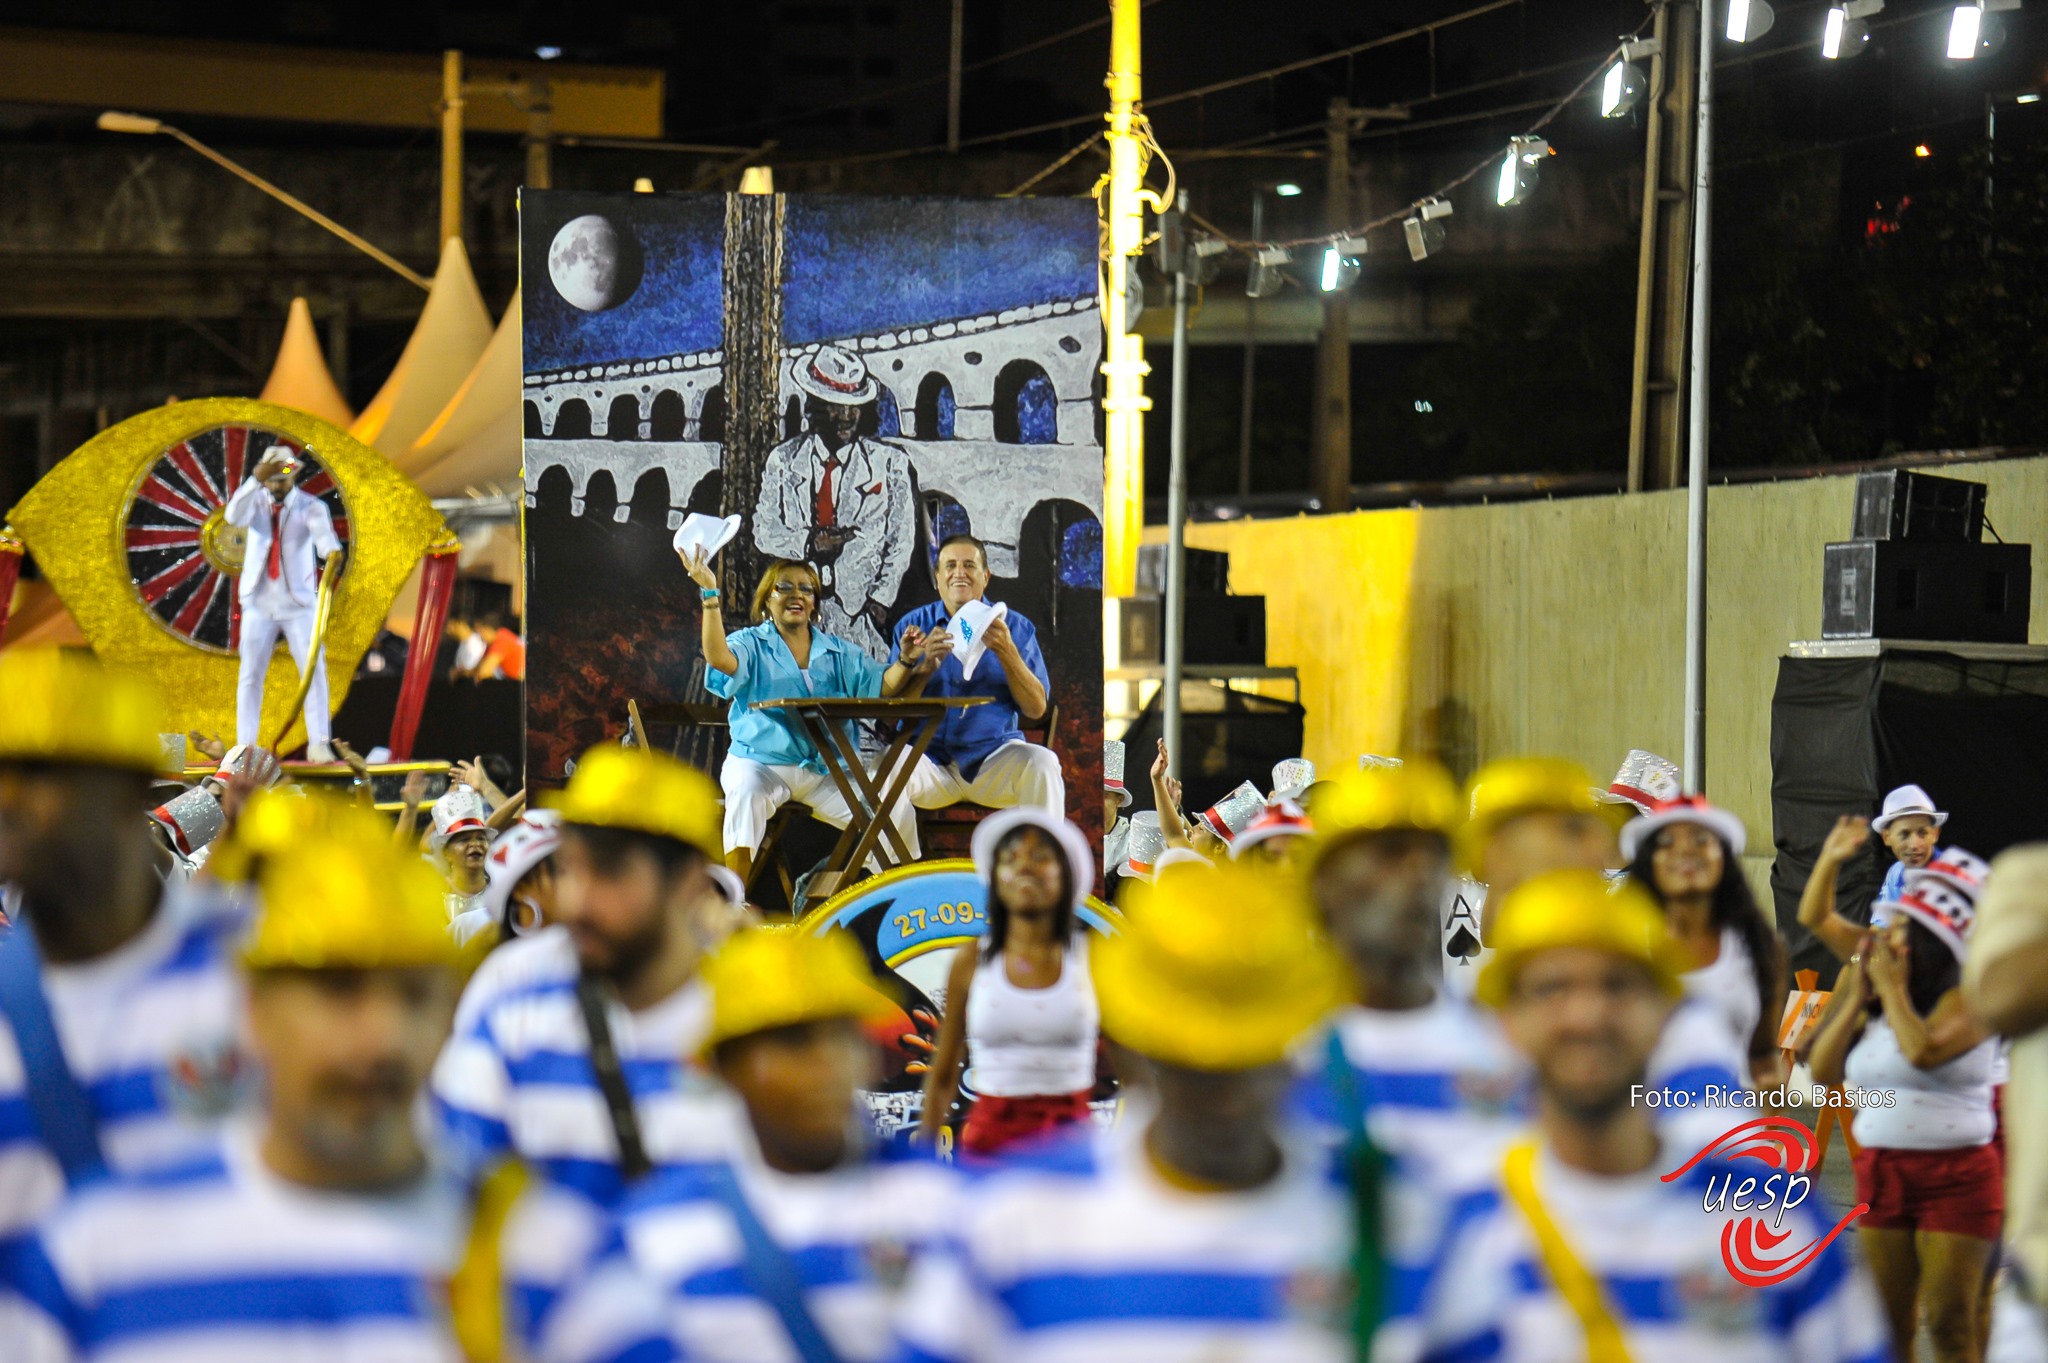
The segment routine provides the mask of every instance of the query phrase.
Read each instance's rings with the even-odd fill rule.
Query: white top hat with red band
[[[496,838],[485,862],[486,886],[482,893],[494,921],[502,920],[512,891],[523,878],[556,850],[560,843],[562,821],[557,811],[536,809],[525,814]]]
[[[793,366],[792,381],[802,390],[829,403],[841,405],[862,405],[875,399],[880,387],[859,357],[837,347],[826,345],[810,356],[798,355]]]
[[[1123,742],[1116,740],[1104,740],[1104,793],[1117,797],[1119,808],[1128,806],[1134,798],[1125,785],[1126,762],[1126,748]]]
[[[1246,829],[1265,807],[1265,798],[1251,781],[1245,781],[1216,804],[1196,817],[1224,843],[1232,843],[1242,831]]]
[[[1990,870],[1989,864],[1965,849],[1951,846],[1940,850],[1932,861],[1920,868],[1909,869],[1904,876],[1904,882],[1908,889],[1923,879],[1939,881],[1965,893],[1974,899],[1980,895]]]
[[[1683,794],[1682,775],[1679,767],[1669,760],[1646,750],[1633,749],[1628,752],[1613,781],[1601,797],[1612,802],[1628,802],[1646,815],[1654,806],[1676,800]]]
[[[1276,798],[1265,806],[1256,818],[1230,843],[1229,854],[1233,860],[1240,858],[1249,849],[1275,837],[1308,836],[1314,833],[1312,824],[1301,807],[1292,800]]]
[[[435,801],[431,810],[433,830],[430,841],[433,850],[440,851],[453,836],[475,830],[488,831],[487,814],[481,794],[467,785],[455,785]]]
[[[1620,846],[1623,857],[1633,863],[1641,848],[1663,828],[1677,823],[1691,823],[1705,827],[1726,843],[1734,856],[1742,855],[1746,846],[1746,830],[1741,820],[1731,812],[1713,805],[1700,796],[1682,796],[1653,806],[1645,816],[1631,821],[1620,832]]]
[[[1886,906],[1894,915],[1903,914],[1915,919],[1932,932],[1960,960],[1966,957],[1968,940],[1974,928],[1976,913],[1975,897],[1939,879],[1923,877],[1910,884],[1899,899]]]

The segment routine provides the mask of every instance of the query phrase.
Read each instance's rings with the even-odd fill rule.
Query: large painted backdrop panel
[[[1055,743],[1068,768],[1070,813],[1100,836],[1102,447],[1095,390],[1100,347],[1094,206],[1086,201],[527,192],[521,202],[529,659],[527,776],[538,785],[557,783],[578,751],[621,732],[629,703],[706,702],[698,598],[669,545],[687,512],[742,515],[744,527],[721,561],[730,625],[736,625],[762,565],[804,537],[805,499],[775,496],[822,414],[796,380],[833,347],[825,368],[844,379],[846,356],[875,381],[857,436],[880,466],[895,448],[907,456],[908,488],[857,487],[860,503],[839,514],[900,528],[867,566],[838,565],[822,617],[880,656],[904,613],[935,598],[930,569],[936,543],[962,529],[990,545],[991,595],[1039,626],[1061,720]],[[723,756],[722,731],[686,733],[684,753],[711,770]]]

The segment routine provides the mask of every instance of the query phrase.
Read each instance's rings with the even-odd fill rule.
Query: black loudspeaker
[[[1799,898],[1826,834],[1840,815],[1875,816],[1885,793],[1905,783],[1922,784],[1950,817],[1939,838],[1989,859],[2013,844],[2048,839],[2048,804],[2035,797],[2048,762],[2048,661],[1992,661],[1944,651],[1887,647],[1874,655],[1843,658],[1782,658],[1771,708],[1771,823],[1776,855],[1771,878],[1777,925],[1792,949],[1794,969],[1816,968],[1827,987],[1840,963],[1796,924]],[[1844,867],[1837,888],[1837,910],[1860,923],[1892,859],[1875,836]]]
[[[2030,612],[2030,545],[1859,539],[1825,546],[1823,639],[1877,638],[2026,644]]]
[[[1186,606],[1184,632],[1184,662],[1189,665],[1264,665],[1266,646],[1265,597],[1208,595],[1190,592]],[[1155,596],[1114,598],[1119,618],[1120,657],[1126,666],[1158,665],[1164,662],[1163,598]]]
[[[1191,597],[1203,595],[1223,595],[1228,592],[1229,555],[1225,552],[1184,548],[1185,588]],[[1163,595],[1166,590],[1167,546],[1163,544],[1140,545],[1136,578],[1138,593],[1150,595]]]
[[[1984,484],[1900,470],[1867,472],[1858,476],[1852,537],[1861,540],[1903,540],[1975,544],[1982,539],[1986,491]]]

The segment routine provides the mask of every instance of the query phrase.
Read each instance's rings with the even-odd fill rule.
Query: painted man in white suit
[[[805,433],[776,447],[765,461],[754,525],[755,546],[766,556],[811,562],[824,583],[817,624],[855,644],[879,663],[889,660],[888,616],[915,548],[917,520],[908,454],[897,446],[858,433],[864,410],[878,398],[880,386],[859,357],[828,345],[811,355],[795,358],[792,381],[808,397]]]
[[[332,761],[329,690],[324,652],[310,660],[319,564],[329,564],[342,550],[325,503],[295,486],[298,462],[289,446],[273,445],[227,503],[224,519],[246,531],[246,546],[239,586],[241,612],[237,728],[237,743],[258,745],[265,677],[280,632],[301,674],[313,668],[304,708],[309,761]]]

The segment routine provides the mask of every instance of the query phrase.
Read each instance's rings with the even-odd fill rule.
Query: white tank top
[[[1988,1040],[1937,1068],[1920,1069],[1905,1059],[1890,1024],[1881,1016],[1871,1020],[1845,1061],[1845,1085],[1876,1092],[1863,1094],[1851,1130],[1858,1143],[1872,1147],[1914,1150],[1952,1149],[1981,1145],[1993,1138],[1995,1123],[1992,1105],[1992,1075],[1996,1042]],[[1882,1106],[1888,1097],[1893,1106]]]
[[[982,961],[975,971],[968,1001],[966,1032],[972,1068],[967,1081],[977,1094],[1011,1097],[1071,1094],[1094,1086],[1099,1013],[1089,973],[1085,932],[1079,932],[1069,942],[1058,981],[1043,989],[1021,989],[1009,981],[1001,953]]]
[[[1707,1005],[1733,1034],[1736,1053],[1746,1058],[1740,1074],[1746,1085],[1750,1079],[1746,1060],[1760,1017],[1761,1004],[1753,960],[1740,934],[1731,927],[1721,931],[1719,954],[1714,962],[1681,976],[1686,995]]]

